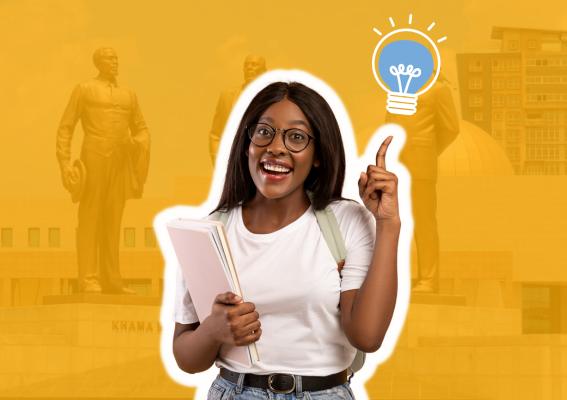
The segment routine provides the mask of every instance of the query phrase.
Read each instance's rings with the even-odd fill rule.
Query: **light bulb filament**
[[[393,65],[389,67],[389,71],[392,75],[396,76],[398,84],[399,92],[402,93],[406,93],[413,78],[417,78],[417,77],[421,76],[421,68],[414,68],[414,66],[410,64],[406,66],[403,64],[398,64],[398,66]],[[402,91],[402,85],[401,76],[408,76],[405,86]]]

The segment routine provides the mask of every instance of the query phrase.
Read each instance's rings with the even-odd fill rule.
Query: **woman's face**
[[[283,137],[281,129],[298,128],[314,137],[312,129],[305,115],[297,105],[287,99],[283,99],[269,107],[259,118],[258,123],[265,123],[278,130],[272,142],[263,148],[250,143],[248,150],[248,163],[251,176],[259,193],[269,199],[276,199],[283,198],[299,190],[303,191],[303,184],[313,166],[317,167],[319,163],[315,156],[315,142],[311,140],[306,148],[299,152],[291,152],[284,146]],[[269,171],[276,169],[279,171]]]

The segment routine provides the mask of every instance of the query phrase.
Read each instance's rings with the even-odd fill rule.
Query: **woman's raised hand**
[[[250,302],[243,302],[241,298],[232,292],[226,292],[216,296],[209,319],[213,326],[213,335],[216,341],[222,344],[241,346],[247,345],[257,341],[260,337],[262,332],[258,313],[255,309],[255,305]]]
[[[398,179],[396,175],[386,170],[385,158],[387,149],[394,136],[388,136],[382,143],[376,155],[376,165],[368,165],[366,172],[362,172],[358,183],[360,196],[366,208],[375,216],[377,223],[386,222],[394,222],[399,224],[400,220],[398,204],[398,193],[397,189]]]

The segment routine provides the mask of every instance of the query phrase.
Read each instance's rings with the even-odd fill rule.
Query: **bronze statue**
[[[118,63],[116,52],[112,48],[104,47],[94,51],[93,60],[99,72],[98,76],[75,87],[60,123],[57,133],[56,154],[59,162],[63,184],[72,194],[73,201],[79,201],[78,213],[77,246],[80,291],[90,293],[106,293],[135,294],[131,289],[124,287],[119,268],[119,250],[121,221],[126,199],[141,197],[148,170],[150,141],[149,133],[141,112],[135,92],[117,83]],[[80,159],[71,164],[71,142],[75,126],[80,119],[84,133]]]
[[[411,189],[414,224],[414,236],[417,248],[418,266],[418,279],[412,290],[413,292],[430,293],[438,291],[439,283],[439,241],[436,215],[437,199],[436,190],[438,157],[456,137],[459,131],[458,116],[455,108],[450,89],[441,76],[439,81],[427,92],[419,97],[416,114],[410,116],[387,114],[386,121],[396,123],[404,127],[407,137],[406,143],[400,154],[400,159],[408,169],[412,177]]]
[[[236,90],[230,90],[222,92],[218,101],[211,129],[209,135],[209,146],[211,159],[214,165],[221,137],[229,116],[235,103],[243,89],[254,79],[266,71],[266,63],[263,57],[255,55],[248,55],[245,59],[243,66],[244,82],[241,87]]]

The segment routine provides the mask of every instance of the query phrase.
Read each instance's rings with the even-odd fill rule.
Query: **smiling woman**
[[[376,351],[381,344],[392,316],[397,290],[396,257],[400,223],[397,201],[397,177],[385,169],[385,154],[392,137],[387,138],[378,151],[376,165],[369,165],[359,181],[359,191],[365,206],[341,197],[345,173],[345,155],[339,126],[329,105],[317,92],[299,83],[278,82],[268,85],[254,97],[241,119],[231,149],[221,198],[214,212],[227,213],[225,228],[246,302],[232,293],[218,294],[209,316],[202,321],[198,320],[191,299],[182,279],[178,279],[174,341],[174,355],[180,368],[191,373],[207,370],[214,362],[221,370],[209,391],[209,398],[262,399],[273,398],[274,393],[288,393],[294,398],[353,399],[347,373],[358,349],[367,352]],[[346,258],[337,265],[323,236],[315,212],[322,210],[334,216],[346,248]],[[224,359],[218,351],[222,345],[247,345],[255,342],[261,359],[249,368]]]
[[[264,161],[253,157],[261,152],[265,160],[269,158],[277,164],[293,168],[292,172],[294,183],[302,182],[305,190],[313,192],[313,205],[315,209],[323,209],[332,199],[340,199],[344,180],[345,162],[344,150],[339,127],[330,106],[318,93],[299,83],[288,83],[279,82],[270,85],[258,93],[246,111],[239,125],[231,151],[223,192],[217,209],[228,210],[233,208],[241,202],[247,203],[256,195],[259,182],[254,179],[261,177],[259,161]],[[308,136],[306,147],[298,151],[294,151],[292,142],[294,133]],[[255,140],[260,134],[272,140],[268,143]],[[260,128],[251,136],[249,131],[260,122]],[[299,180],[295,178],[303,172],[308,172]],[[290,165],[296,160],[301,163],[296,166]],[[282,135],[275,134],[283,129]],[[304,166],[301,171],[295,168]],[[320,173],[319,166],[325,173]]]

